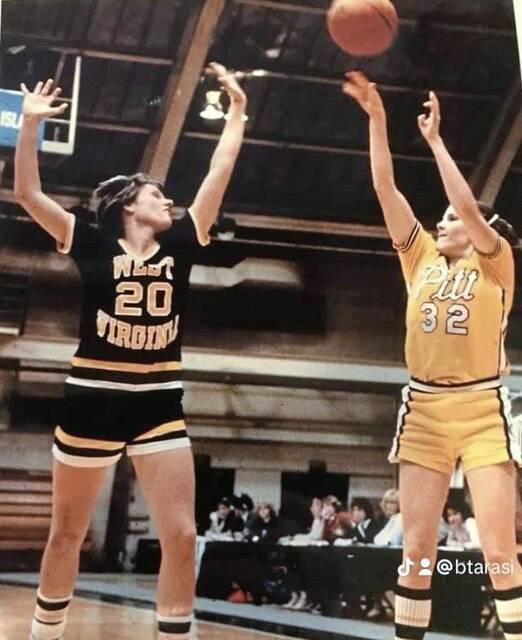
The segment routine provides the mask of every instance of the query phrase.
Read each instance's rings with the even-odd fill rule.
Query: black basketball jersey
[[[83,291],[80,326],[80,343],[72,361],[73,368],[67,382],[78,385],[126,390],[143,390],[181,387],[181,338],[183,326],[183,314],[189,283],[189,276],[195,252],[200,246],[192,216],[187,212],[180,220],[174,221],[170,229],[156,236],[156,245],[145,255],[136,256],[125,241],[108,235],[101,229],[74,217],[69,242],[60,251],[70,253],[80,272],[83,284]]]

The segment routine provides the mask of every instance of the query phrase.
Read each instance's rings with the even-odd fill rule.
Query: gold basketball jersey
[[[407,242],[397,248],[408,292],[405,353],[407,366],[414,382],[453,387],[487,385],[506,372],[508,365],[503,347],[508,315],[512,305],[514,288],[514,263],[512,250],[508,242],[500,236],[495,252],[487,256],[474,251],[451,267],[446,258],[437,250],[435,240],[417,222]]]

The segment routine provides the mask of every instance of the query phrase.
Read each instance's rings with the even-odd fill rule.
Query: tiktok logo
[[[408,576],[410,573],[410,567],[414,566],[415,562],[408,558],[406,558],[405,562],[398,567],[398,572],[399,576],[404,577]]]
[[[410,575],[410,568],[416,565],[414,561],[407,557],[405,561],[398,568],[398,572],[399,576],[404,577]],[[422,558],[420,561],[421,570],[418,573],[419,576],[432,576],[432,572],[430,569],[431,562],[429,558]]]

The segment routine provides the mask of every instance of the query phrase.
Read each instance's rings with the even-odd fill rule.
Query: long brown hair
[[[520,243],[517,232],[512,225],[499,215],[500,214],[491,207],[480,201],[477,201],[479,209],[492,228],[502,237],[506,239],[513,248],[520,248]]]
[[[163,191],[163,185],[143,173],[138,173],[131,175],[117,175],[99,184],[94,193],[94,197],[99,200],[97,211],[97,223],[108,233],[120,238],[123,234],[123,225],[121,213],[124,205],[133,202],[142,187],[147,184],[151,184]]]

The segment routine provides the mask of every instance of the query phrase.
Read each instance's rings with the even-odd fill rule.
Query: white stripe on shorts
[[[511,411],[511,401],[509,397],[509,389],[505,386],[501,386],[499,390],[501,401],[501,413],[507,425],[508,435],[510,448],[513,459],[518,465],[522,465],[522,420],[518,420],[513,419]]]
[[[181,380],[159,383],[135,384],[122,383],[100,380],[95,380],[79,378],[70,375],[65,381],[68,384],[91,388],[109,389],[135,392],[152,391],[166,389],[178,389],[183,388],[183,383]]]
[[[145,444],[141,444],[137,443],[133,445],[129,444],[126,449],[128,456],[147,454],[174,449],[191,447],[190,439],[187,436],[182,438],[177,438],[169,440],[158,441]]]
[[[122,454],[121,452],[113,456],[96,457],[78,456],[65,453],[59,449],[57,445],[53,443],[52,452],[54,457],[59,461],[70,466],[89,468],[104,467],[115,463],[121,458]]]
[[[445,385],[432,385],[415,380],[410,380],[409,385],[410,389],[428,393],[459,393],[495,389],[500,387],[500,382],[498,378],[494,378],[494,379],[467,385],[465,384]]]
[[[396,431],[391,450],[388,457],[388,461],[391,463],[397,463],[401,460],[397,456],[399,449],[399,440],[401,433],[401,429],[403,428],[406,414],[408,412],[408,408],[407,404],[410,400],[410,387],[408,386],[403,387],[401,392],[402,398],[402,403],[398,413],[396,427]]]

